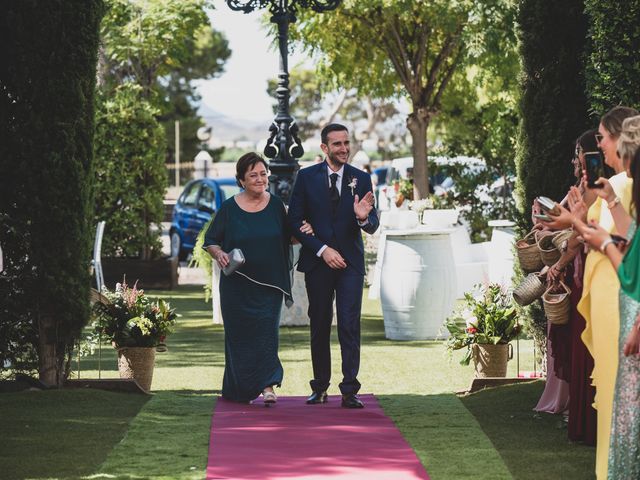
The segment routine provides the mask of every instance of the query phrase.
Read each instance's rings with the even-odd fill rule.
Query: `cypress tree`
[[[544,0],[521,0],[518,20],[522,65],[520,113],[521,118],[516,162],[518,177],[519,210],[523,213],[523,228],[530,227],[531,204],[536,196],[543,195],[558,201],[562,199],[569,187],[575,180],[571,163],[576,137],[596,122],[589,120],[587,99],[585,93],[584,58],[587,18],[583,11],[584,7],[583,0],[566,0],[551,2]]]
[[[23,349],[16,355],[23,358],[37,351],[39,378],[48,384],[61,385],[67,372],[66,362],[74,342],[88,318],[90,246],[94,228],[90,221],[93,135],[93,107],[100,20],[103,12],[102,0],[22,0],[18,2],[3,1],[0,19],[0,170],[0,240],[4,253],[6,269],[0,275],[0,320],[2,324],[21,325],[20,332],[14,332]],[[11,360],[17,353],[6,347],[0,354]]]
[[[638,27],[640,19],[640,0],[628,0],[624,2],[615,2],[599,0],[585,0],[585,11],[590,17],[589,29],[590,51],[587,63],[586,74],[587,93],[589,97],[591,109],[595,115],[600,116],[616,105],[622,105],[640,108],[640,62],[638,55],[640,48],[640,31]]]
[[[569,187],[575,180],[571,163],[576,137],[590,125],[585,87],[584,63],[585,38],[587,30],[587,18],[583,11],[583,0],[565,0],[550,2],[546,0],[520,0],[518,17],[521,63],[522,61],[519,135],[516,156],[518,208],[521,213],[521,228],[528,230],[531,226],[531,206],[535,197],[543,195],[558,201],[562,199]],[[546,319],[541,305],[537,302],[527,309],[528,327],[534,338],[537,347],[543,354],[546,350]]]

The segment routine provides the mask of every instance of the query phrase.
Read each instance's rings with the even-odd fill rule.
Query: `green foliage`
[[[104,256],[148,259],[160,256],[161,252],[160,231],[164,212],[163,199],[167,176],[164,164],[165,139],[163,130],[156,119],[157,112],[142,95],[141,87],[126,83],[117,89],[111,97],[100,96],[96,113],[95,162],[95,221],[106,220],[102,250]]]
[[[203,122],[197,115],[197,106],[199,99],[191,80],[212,78],[223,72],[224,64],[231,54],[225,36],[211,27],[205,9],[210,6],[207,0],[148,0],[144,2],[132,2],[128,0],[107,0],[109,8],[102,25],[102,39],[104,47],[99,70],[101,90],[108,93],[118,86],[128,82],[141,86],[143,95],[151,99],[165,128],[168,145],[173,145],[175,120],[180,121],[181,155],[187,161],[191,161],[197,152],[199,147],[196,132]],[[169,153],[169,160],[173,160],[173,154]]]
[[[103,290],[101,301],[94,304],[94,311],[95,317],[91,325],[92,332],[89,338],[90,343],[95,343],[101,334],[103,339],[113,342],[117,348],[126,347],[155,347],[163,344],[167,335],[172,331],[177,315],[167,302],[162,299],[152,301],[137,286],[129,287],[124,280],[122,284],[117,284],[115,291]]]
[[[472,242],[486,241],[490,239],[492,229],[488,224],[489,220],[504,219],[514,220],[517,216],[515,205],[515,200],[512,194],[512,176],[502,177],[504,181],[504,186],[493,190],[488,188],[503,175],[502,171],[491,166],[481,170],[471,169],[460,163],[452,163],[440,167],[440,173],[447,177],[451,177],[455,183],[455,188],[439,199],[440,208],[456,208],[460,210],[461,217],[467,222]]]
[[[500,284],[489,284],[470,293],[465,293],[463,306],[457,310],[445,321],[445,325],[450,335],[446,343],[446,347],[449,352],[464,348],[468,349],[460,362],[463,365],[468,365],[471,358],[471,345],[475,343],[480,344],[505,344],[516,338],[521,331],[521,327],[518,323],[518,312],[510,294]]]
[[[514,1],[494,0],[478,2],[472,0],[416,2],[412,0],[347,0],[342,3],[338,13],[329,15],[303,14],[297,38],[311,53],[317,53],[319,75],[329,78],[336,87],[357,89],[359,94],[385,98],[406,96],[414,110],[408,115],[407,126],[413,139],[414,174],[416,191],[421,198],[428,196],[428,180],[426,131],[430,121],[441,111],[443,95],[451,82],[456,71],[463,65],[479,61],[486,55],[502,55],[499,39],[504,36],[504,11],[512,8]]]
[[[600,116],[614,106],[623,105],[637,108],[640,104],[640,90],[637,85],[640,74],[640,64],[637,58],[637,53],[640,49],[640,31],[637,26],[640,15],[640,0],[630,0],[623,2],[614,2],[599,0],[584,0],[585,11],[590,20],[589,25],[590,52],[586,67],[586,81],[591,110],[595,116]]]
[[[558,201],[563,198],[574,179],[571,161],[576,138],[590,126],[587,110],[583,58],[587,28],[587,19],[583,12],[583,1],[549,2],[542,0],[522,0],[518,17],[520,44],[523,70],[521,78],[522,92],[520,106],[521,119],[517,153],[518,191],[518,207],[525,230],[530,227],[531,206],[534,198],[539,195],[544,195]]]
[[[46,2],[27,0],[19,2],[3,2],[0,18],[0,175],[0,241],[4,256],[4,270],[0,275],[0,370],[6,359],[19,370],[34,370],[40,363],[42,379],[53,384],[61,384],[67,373],[65,358],[88,318],[90,247],[93,231],[90,219],[92,168],[93,108],[99,25],[103,10],[102,2],[97,0],[53,0]]]
[[[213,259],[209,253],[203,249],[204,243],[205,235],[210,225],[215,217],[215,212],[211,218],[203,227],[197,236],[196,242],[193,249],[192,258],[189,267],[193,267],[194,266],[202,269],[205,275],[205,283],[204,287],[205,293],[205,302],[208,302],[212,295],[212,279]]]

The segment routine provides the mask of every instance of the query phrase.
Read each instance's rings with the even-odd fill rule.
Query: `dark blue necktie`
[[[332,209],[334,213],[337,209],[339,203],[340,197],[339,192],[337,188],[337,184],[338,174],[333,172],[330,176],[331,183],[330,188],[330,197]]]

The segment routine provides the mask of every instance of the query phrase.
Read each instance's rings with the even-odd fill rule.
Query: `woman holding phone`
[[[620,321],[618,303],[614,299],[618,297],[620,284],[615,270],[607,258],[601,251],[592,249],[587,255],[584,268],[583,287],[582,297],[578,305],[578,310],[585,320],[586,327],[581,337],[594,359],[593,384],[596,388],[595,405],[597,412],[597,430],[596,475],[599,480],[607,479],[608,460],[615,381],[618,365],[618,342]],[[599,148],[603,151],[605,163],[617,172],[608,182],[615,196],[610,202],[601,197],[605,193],[603,188],[594,189],[599,196],[588,209],[587,216],[588,222],[598,224],[610,234],[618,234],[612,214],[616,210],[630,211],[632,192],[632,180],[627,177],[622,159],[618,154],[618,141],[622,131],[622,124],[625,119],[639,114],[635,109],[619,106],[612,109],[602,116],[596,136]],[[575,187],[572,187],[576,217],[564,209],[554,219],[559,223],[578,225],[585,207],[580,201],[581,196]],[[602,179],[601,188],[606,180]]]

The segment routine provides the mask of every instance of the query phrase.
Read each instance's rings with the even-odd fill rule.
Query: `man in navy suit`
[[[343,380],[339,385],[342,396],[342,407],[363,409],[364,405],[357,395],[361,385],[357,378],[360,360],[360,318],[365,270],[364,263],[364,249],[361,230],[371,234],[378,228],[379,222],[374,206],[371,178],[367,173],[347,164],[350,152],[348,129],[341,124],[328,124],[321,132],[321,148],[326,157],[325,161],[299,171],[291,196],[288,217],[292,230],[302,245],[297,269],[304,273],[309,304],[313,377],[310,383],[313,394],[306,400],[308,404],[326,403],[331,374],[330,339],[334,297],[336,301],[338,336],[341,348]],[[313,226],[314,235],[308,235],[299,231],[304,219]]]

